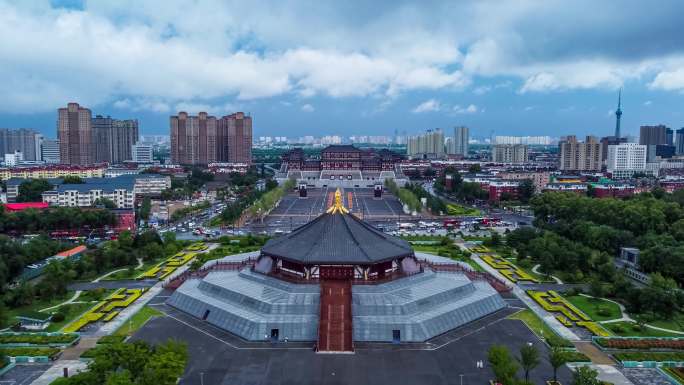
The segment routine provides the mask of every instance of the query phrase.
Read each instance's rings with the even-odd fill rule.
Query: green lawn
[[[113,335],[131,335],[137,330],[143,326],[149,319],[155,316],[163,316],[163,313],[149,306],[145,306],[136,313],[125,323],[114,332]]]
[[[119,280],[134,279],[144,272],[148,270],[153,266],[168,258],[167,256],[163,258],[159,258],[151,261],[144,262],[142,267],[140,268],[129,269],[127,268],[124,270],[113,274],[105,278],[104,280]]]
[[[480,210],[475,208],[463,206],[458,204],[448,203],[447,206],[447,214],[457,216],[479,216],[482,214]]]
[[[573,345],[560,337],[548,326],[533,312],[529,309],[525,309],[509,316],[508,319],[516,319],[523,322],[539,337],[547,340],[550,345],[556,345],[568,347],[572,347]]]
[[[635,329],[636,324],[627,322],[616,322],[618,323],[603,324],[604,327],[611,330],[615,334],[619,336],[628,337],[682,337],[682,335],[670,333],[665,332],[644,327],[640,329],[639,328]]]
[[[61,296],[50,300],[34,300],[32,304],[15,308],[7,309],[7,316],[8,324],[1,326],[5,328],[16,321],[15,317],[20,314],[25,313],[36,312],[42,309],[57,305],[67,300],[73,296],[74,292],[68,291],[65,296]]]
[[[655,326],[669,329],[679,331],[684,331],[684,314],[679,313],[671,319],[659,319],[652,321],[646,322],[649,324]]]
[[[576,296],[565,296],[563,297],[590,317],[593,321],[601,321],[621,318],[622,314],[618,305],[612,302],[600,299],[590,298],[578,295]]]

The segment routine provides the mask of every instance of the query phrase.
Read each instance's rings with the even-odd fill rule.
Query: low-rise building
[[[33,179],[63,178],[67,176],[74,176],[82,178],[103,178],[106,169],[105,165],[86,166],[70,165],[46,165],[44,166],[16,167],[6,168],[0,168],[0,179],[7,180],[12,178]]]
[[[647,274],[640,270],[639,261],[640,250],[636,248],[625,247],[621,247],[618,256],[614,260],[614,264],[618,270],[620,270],[628,277],[641,283],[646,284],[650,283],[650,278]]]
[[[551,172],[547,171],[535,171],[531,172],[519,171],[506,171],[497,174],[497,178],[498,177],[505,180],[532,180],[532,182],[535,187],[535,191],[539,192],[543,191],[546,186],[550,181]]]
[[[94,205],[98,199],[108,199],[114,202],[116,208],[123,209],[134,208],[136,198],[142,196],[159,196],[163,190],[171,187],[171,180],[169,176],[165,176],[153,174],[141,174],[137,175],[124,175],[112,178],[93,178],[85,179],[82,184],[62,184],[60,180],[54,181],[52,190],[47,191],[42,194],[43,200],[51,205],[66,207],[74,206],[79,207],[85,207]]]
[[[605,198],[609,197],[616,198],[622,198],[634,195],[635,191],[635,187],[632,185],[624,183],[609,183],[605,184],[596,184],[592,185],[594,197],[599,198]]]
[[[577,183],[565,183],[553,182],[555,183],[550,183],[545,186],[544,191],[555,192],[571,192],[582,195],[586,194],[588,184],[579,182]]]
[[[510,199],[516,199],[518,195],[518,189],[520,182],[518,181],[499,180],[495,181],[490,181],[489,186],[489,201],[494,201],[494,202],[502,200],[502,196],[505,199],[507,194]]]

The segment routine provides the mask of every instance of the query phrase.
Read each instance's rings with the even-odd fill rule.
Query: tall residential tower
[[[58,108],[58,138],[60,146],[60,161],[62,164],[79,165],[87,165],[95,163],[95,149],[91,118],[92,118],[91,110],[80,106],[76,103],[68,103],[67,108]]]

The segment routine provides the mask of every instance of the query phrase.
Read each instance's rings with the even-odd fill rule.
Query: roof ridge
[[[358,248],[362,251],[366,258],[369,262],[373,262],[368,252],[366,251],[364,246],[358,241],[356,236],[349,226],[349,225],[346,220],[343,220],[347,229]],[[342,215],[348,216],[354,219],[354,220],[357,218],[350,213],[347,213]]]

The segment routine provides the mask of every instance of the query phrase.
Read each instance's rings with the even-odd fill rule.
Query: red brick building
[[[507,195],[512,199],[516,199],[518,195],[519,191],[519,181],[509,181],[504,180],[500,181],[491,181],[489,184],[489,201],[497,202]]]

